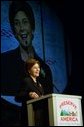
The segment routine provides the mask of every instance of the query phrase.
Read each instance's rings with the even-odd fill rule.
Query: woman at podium
[[[22,102],[22,120],[21,120],[23,123],[24,125],[24,121],[28,126],[27,110],[26,103],[27,100],[39,98],[41,96],[46,94],[44,88],[45,90],[44,84],[41,83],[40,78],[41,69],[42,69],[40,65],[40,62],[38,60],[31,58],[32,59],[28,59],[26,62],[25,66],[26,70],[26,74],[27,74],[25,78],[24,78],[22,82],[21,87],[18,92],[18,93],[15,98],[17,102],[18,101]],[[35,117],[36,121],[36,125],[42,124],[43,123],[42,118],[43,111],[43,107],[39,105],[39,104],[36,106],[35,107],[35,113],[36,111]],[[37,108],[37,107],[40,106],[39,109],[38,111]]]

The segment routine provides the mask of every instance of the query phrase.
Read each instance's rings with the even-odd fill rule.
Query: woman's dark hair
[[[32,30],[34,31],[35,29],[35,20],[33,11],[31,7],[28,3],[29,2],[23,1],[14,1],[10,4],[9,9],[9,19],[11,28],[14,33],[15,33],[14,28],[14,18],[17,12],[20,11],[24,11],[28,18],[31,25]]]

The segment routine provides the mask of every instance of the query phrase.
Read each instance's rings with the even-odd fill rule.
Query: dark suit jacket
[[[29,96],[29,92],[35,92],[40,96],[46,94],[44,91],[44,88],[42,84],[40,87],[39,83],[40,83],[38,80],[39,80],[38,78],[37,83],[36,84],[30,76],[27,76],[27,78],[26,76],[22,82],[21,86],[15,98],[16,101],[21,102],[22,102],[22,107],[21,114],[22,112],[21,117],[22,115],[21,119],[22,118],[21,122],[22,120],[22,125],[26,125],[24,126],[28,125],[28,118],[27,113],[28,113],[27,109],[27,105],[26,102],[31,99]],[[44,116],[46,116],[44,113],[48,112],[47,106],[46,103],[47,105],[46,101],[43,101],[39,103],[38,102],[34,104],[33,103],[33,107],[35,114],[35,118],[36,124],[34,125],[45,125],[45,121],[46,123],[47,121],[46,125],[48,122],[47,123],[48,119],[46,117],[44,120]]]
[[[15,97],[16,101],[17,101],[21,102],[26,101],[32,98],[29,97],[29,92],[35,92],[40,96],[46,94],[45,92],[44,94],[44,87],[41,85],[40,87],[39,82],[38,80],[36,84],[30,76],[26,76],[28,77],[25,77],[21,84],[21,85],[16,95],[16,99]]]

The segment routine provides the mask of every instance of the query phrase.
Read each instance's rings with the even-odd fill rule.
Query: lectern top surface
[[[60,97],[73,98],[77,99],[76,98],[78,99],[82,99],[82,96],[74,95],[62,94],[57,94],[54,93],[50,94],[44,95],[36,99],[29,100],[28,99],[27,104],[31,104],[30,103],[38,101],[44,99],[52,97]]]

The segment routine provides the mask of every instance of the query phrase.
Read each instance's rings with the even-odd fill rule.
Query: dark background
[[[56,12],[56,13],[61,20],[63,24],[65,31],[64,30],[65,38],[65,42],[67,37],[67,35],[70,41],[71,50],[72,56],[71,75],[71,76],[67,77],[69,78],[69,80],[66,90],[63,92],[73,94],[83,95],[83,42],[82,38],[83,32],[82,30],[83,26],[83,1],[81,0],[76,1],[68,0],[69,1],[65,0],[59,0],[61,1],[57,0],[58,1],[53,0],[55,1],[51,2],[46,1],[46,5],[47,3],[49,7],[50,6],[53,10],[54,8],[54,12]]]

